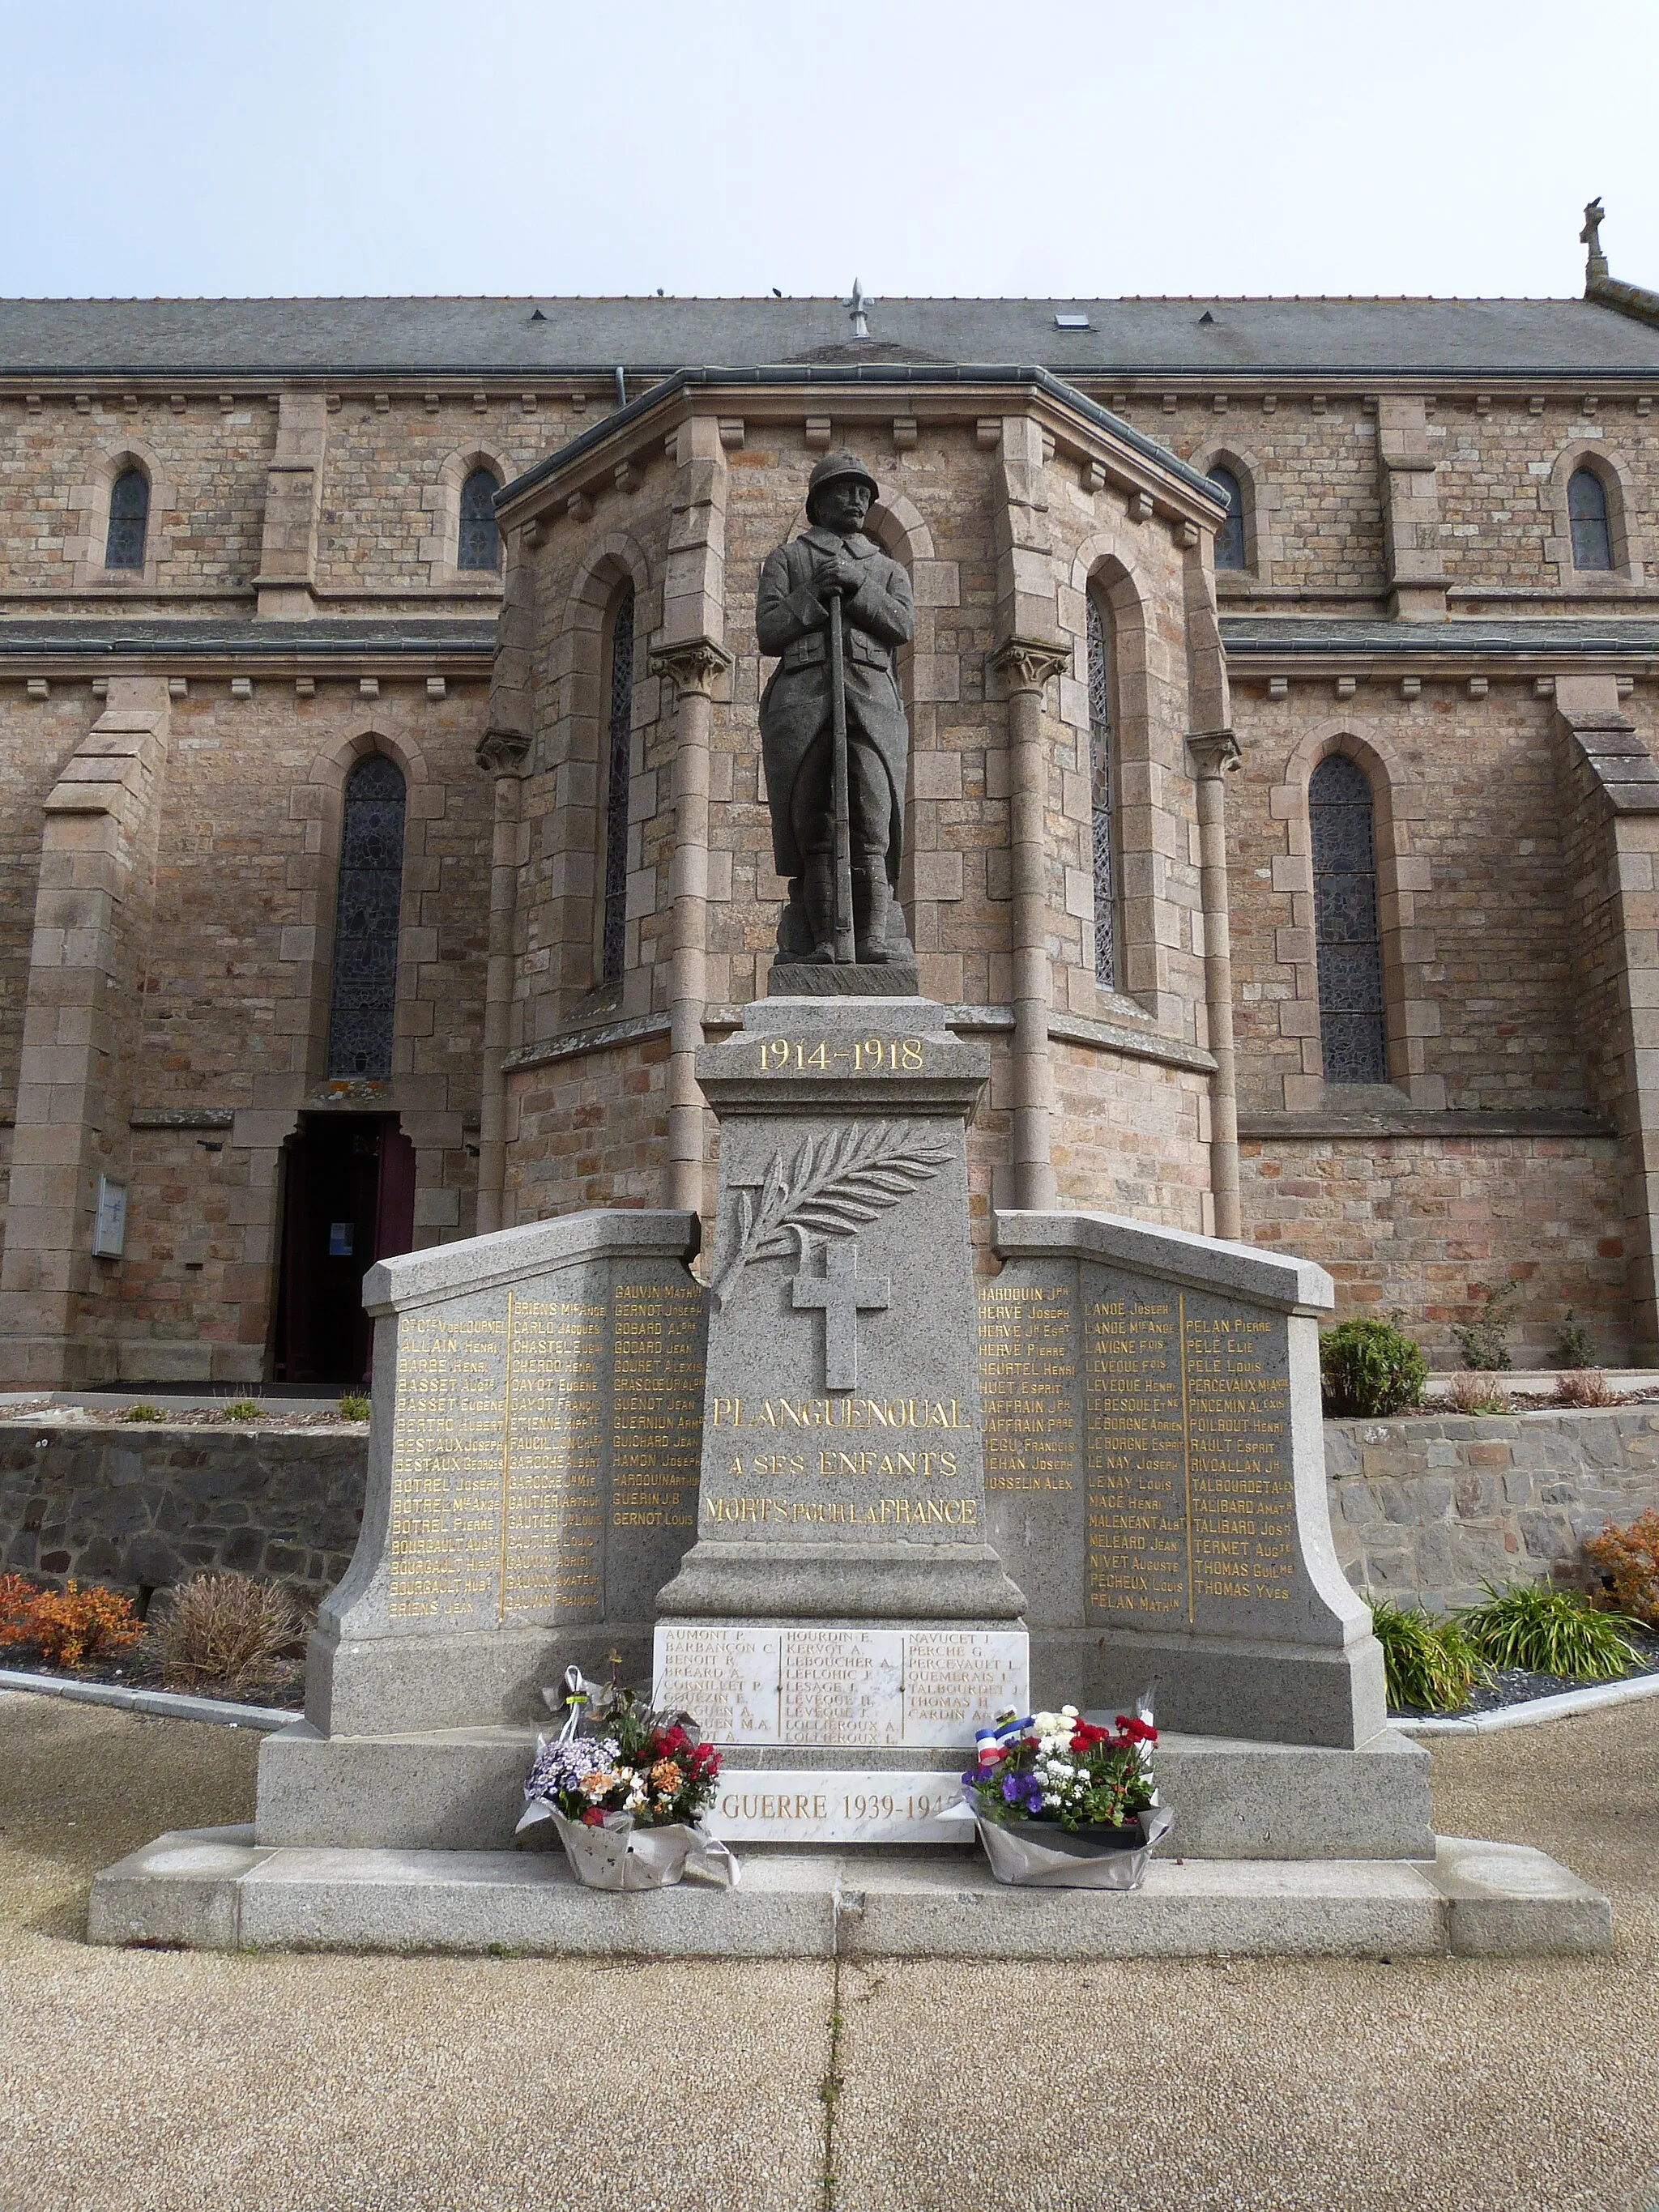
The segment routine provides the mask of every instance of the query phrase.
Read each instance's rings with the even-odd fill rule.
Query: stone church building
[[[918,621],[900,669],[913,738],[901,894],[925,992],[992,1052],[993,1089],[973,1135],[975,1206],[1097,1206],[1295,1251],[1329,1267],[1348,1312],[1398,1312],[1440,1360],[1489,1288],[1513,1282],[1516,1360],[1545,1360],[1571,1311],[1607,1364],[1659,1359],[1659,295],[1610,279],[1595,247],[1583,300],[893,300],[847,308],[827,299],[0,302],[0,1111],[9,1174],[0,1283],[0,1376],[9,1386],[216,1380],[337,1386],[364,1372],[359,1280],[374,1257],[592,1205],[708,1206],[714,1132],[692,1066],[766,986],[780,907],[758,755],[755,580],[763,555],[802,526],[806,476],[825,450],[852,447],[882,487],[867,528],[910,574]]]

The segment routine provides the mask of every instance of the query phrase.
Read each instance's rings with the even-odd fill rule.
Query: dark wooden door
[[[362,1304],[362,1277],[375,1260],[409,1250],[413,1243],[414,1150],[393,1117],[342,1114],[307,1115],[288,1152],[274,1380],[302,1386],[336,1387],[361,1384],[368,1379],[373,1331]]]

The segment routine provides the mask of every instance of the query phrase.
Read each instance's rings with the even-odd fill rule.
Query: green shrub
[[[1419,1608],[1400,1608],[1385,1599],[1370,1598],[1372,1626],[1384,1656],[1387,1705],[1389,1710],[1452,1711],[1462,1707],[1484,1669],[1455,1619],[1435,1620]]]
[[[222,1409],[222,1419],[232,1422],[246,1422],[258,1419],[263,1409],[258,1401],[252,1399],[241,1399],[228,1402]]]
[[[365,1394],[348,1393],[342,1395],[337,1408],[340,1419],[348,1422],[368,1421],[371,1413],[371,1401]]]
[[[1325,1411],[1331,1415],[1364,1418],[1388,1416],[1420,1402],[1428,1370],[1421,1348],[1390,1322],[1362,1319],[1346,1322],[1321,1334],[1320,1352]]]
[[[1477,1286],[1479,1297],[1484,1301],[1475,1319],[1468,1324],[1455,1325],[1452,1331],[1461,1347],[1466,1367],[1475,1371],[1505,1371],[1512,1366],[1506,1338],[1512,1324],[1505,1310],[1521,1289],[1518,1280],[1511,1279],[1500,1286]]]
[[[1580,1370],[1590,1368],[1594,1364],[1594,1344],[1589,1330],[1577,1319],[1571,1306],[1557,1332],[1555,1346],[1555,1365],[1561,1370]]]
[[[163,1419],[161,1411],[154,1405],[146,1401],[139,1401],[128,1407],[119,1418],[130,1422],[156,1422]]]
[[[1475,1652],[1491,1666],[1526,1669],[1578,1681],[1600,1681],[1621,1678],[1643,1657],[1626,1632],[1638,1625],[1625,1616],[1595,1607],[1583,1593],[1534,1583],[1516,1583],[1502,1589],[1486,1583],[1485,1601],[1458,1614],[1458,1622]]]

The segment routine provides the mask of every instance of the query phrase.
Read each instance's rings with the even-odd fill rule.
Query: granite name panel
[[[1311,1264],[1102,1214],[1005,1214],[995,1217],[1001,1272],[978,1286],[987,1521],[1007,1571],[1025,1594],[1036,1697],[1107,1704],[1157,1677],[1171,1726],[1289,1741],[1363,1742],[1383,1723],[1380,1665],[1366,1610],[1340,1571],[1331,1541],[1319,1396],[1317,1319],[1333,1303],[1328,1278]]]
[[[642,1674],[655,1594],[694,1538],[702,1432],[705,1295],[686,1266],[698,1234],[693,1216],[605,1212],[538,1224],[377,1265],[365,1291],[376,1322],[374,1411],[363,1532],[349,1571],[322,1608],[307,1707],[339,1730],[392,1724],[376,1705],[400,1708],[416,1670],[427,1677],[426,1726],[532,1714],[564,1657],[601,1665],[611,1630]],[[410,1662],[413,1644],[443,1645],[446,1657]],[[362,1713],[351,1705],[349,1682],[363,1688]]]

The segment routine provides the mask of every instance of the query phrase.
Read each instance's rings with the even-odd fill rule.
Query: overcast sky
[[[1582,289],[1581,204],[1601,192],[1613,274],[1659,284],[1659,172],[1652,123],[1659,52],[1656,0],[638,0],[572,8],[565,0],[0,0],[0,294],[56,295],[847,292],[855,274],[874,295],[1321,294],[1571,295]]]

